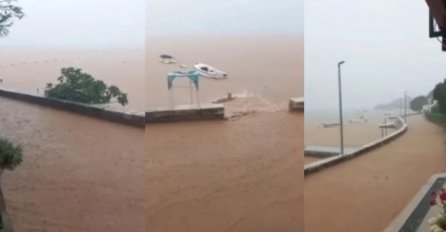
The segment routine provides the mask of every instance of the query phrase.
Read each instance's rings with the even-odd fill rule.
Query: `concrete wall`
[[[370,151],[380,147],[388,143],[397,138],[406,132],[408,128],[407,124],[405,123],[403,119],[399,117],[397,120],[397,124],[402,126],[396,131],[383,138],[377,140],[368,144],[367,144],[356,151],[352,153],[341,156],[337,156],[329,158],[309,164],[304,166],[304,175],[306,176],[324,169],[335,165],[348,160],[364,154]]]
[[[303,112],[304,110],[304,98],[291,98],[289,101],[289,111],[292,112]]]
[[[145,115],[146,119],[146,123],[159,123],[180,121],[201,120],[225,120],[225,107],[221,104],[209,104],[200,106],[194,105],[186,105],[171,107],[165,107],[153,109],[148,110]]]
[[[320,158],[327,158],[339,155],[340,153],[340,148],[338,147],[333,147],[313,146],[306,146],[304,150],[304,155],[309,157]],[[349,154],[354,152],[357,150],[356,148],[344,147],[344,152],[345,154]]]
[[[4,97],[12,99],[57,109],[71,112],[95,118],[109,121],[143,128],[145,127],[145,118],[144,113],[138,114],[132,114],[124,112],[121,112],[104,109],[97,107],[84,104],[61,100],[23,93],[18,92],[4,89],[0,89],[0,97]]]

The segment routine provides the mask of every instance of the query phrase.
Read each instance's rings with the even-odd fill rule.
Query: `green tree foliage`
[[[107,86],[103,81],[94,79],[90,74],[82,72],[82,70],[77,68],[70,67],[68,68],[63,68],[57,84],[48,83],[45,92],[45,96],[59,99],[72,101],[89,104],[105,104],[110,103],[112,99],[116,99],[121,105],[125,105],[128,103],[127,94],[121,92],[119,88],[115,86]]]
[[[428,104],[428,98],[425,96],[419,96],[415,98],[410,102],[410,106],[411,110],[419,112],[423,109],[423,106]]]
[[[438,112],[444,114],[446,113],[446,78],[445,81],[436,85],[433,92],[433,99],[437,101],[438,107]]]
[[[23,159],[22,149],[20,146],[16,146],[14,145],[6,139],[0,138],[0,176],[6,168],[8,170],[13,170],[22,163]]]
[[[15,0],[0,0],[0,37],[4,37],[8,35],[9,33],[9,29],[13,24],[15,19],[19,19],[23,18],[24,14],[22,8],[17,6],[18,5],[12,4],[17,1]]]

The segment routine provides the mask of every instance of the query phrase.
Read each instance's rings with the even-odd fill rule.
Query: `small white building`
[[[436,99],[428,102],[432,104],[430,104],[424,105],[422,109],[422,112],[425,113],[430,113],[432,109],[437,103]]]

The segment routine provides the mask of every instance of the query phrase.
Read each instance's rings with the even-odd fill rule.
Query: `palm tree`
[[[23,18],[24,14],[22,8],[17,6],[12,3],[17,1],[15,0],[0,0],[0,37],[4,37],[8,35],[9,33],[9,29],[13,24],[15,19],[19,19]]]

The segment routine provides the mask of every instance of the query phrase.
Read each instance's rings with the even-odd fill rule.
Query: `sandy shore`
[[[24,163],[14,171],[6,171],[1,179],[7,205],[15,231],[33,232],[38,231],[61,231],[68,232],[89,231],[93,232],[104,231],[144,231],[144,213],[145,187],[141,184],[146,181],[147,161],[143,152],[144,146],[144,130],[101,121],[84,117],[69,113],[0,98],[0,135],[24,147]]]
[[[259,232],[264,231],[296,231],[302,228],[303,218],[303,158],[303,115],[284,112],[269,113],[265,112],[247,116],[237,121],[182,123],[151,125],[147,129],[146,138],[148,142],[149,164],[149,198],[147,215],[148,231],[159,232],[182,231],[186,232],[229,231]]]
[[[358,231],[371,232],[382,231],[401,211],[429,178],[433,174],[446,171],[444,152],[444,133],[443,129],[426,121],[420,116],[408,117],[409,129],[406,134],[389,144],[364,156],[359,157],[310,176],[305,179],[305,231]]]

